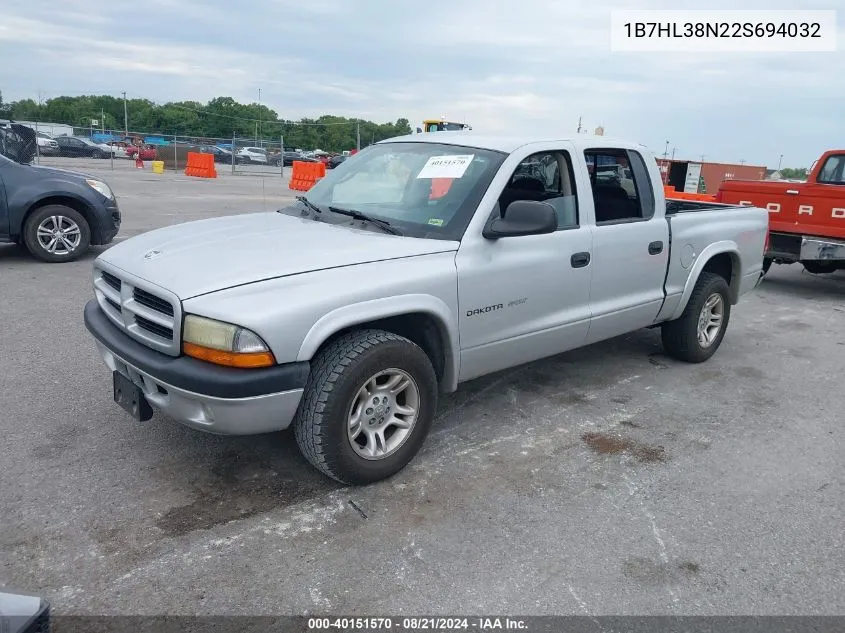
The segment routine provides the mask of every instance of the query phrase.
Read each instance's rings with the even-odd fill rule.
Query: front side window
[[[507,154],[490,150],[436,143],[396,142],[370,146],[341,162],[307,192],[308,201],[329,212],[322,214],[321,219],[342,222],[349,221],[341,216],[332,217],[329,206],[360,212],[385,221],[405,235],[415,237],[456,240],[461,238],[480,200]]]
[[[529,156],[517,166],[499,198],[499,210],[502,214],[512,202],[520,200],[542,201],[551,204],[555,209],[558,221],[558,229],[575,228],[579,226],[576,189],[572,163],[568,152],[562,150],[537,153]]]

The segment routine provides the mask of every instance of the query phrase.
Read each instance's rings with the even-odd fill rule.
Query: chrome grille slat
[[[133,289],[133,297],[135,301],[153,310],[167,315],[171,317],[173,316],[173,308],[171,304],[152,294],[137,287]]]
[[[96,262],[94,273],[94,289],[99,305],[112,322],[134,339],[149,347],[173,356],[179,355],[181,338],[181,305],[177,297],[170,292],[105,263]]]
[[[161,326],[172,328],[173,322],[172,316],[167,316],[144,305],[134,299],[129,299],[123,303],[123,308],[138,316]]]

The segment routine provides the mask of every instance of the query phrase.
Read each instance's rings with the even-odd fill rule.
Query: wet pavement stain
[[[665,462],[668,458],[664,447],[647,445],[626,437],[596,432],[582,434],[581,438],[595,453],[605,455],[628,454],[643,463]]]
[[[759,379],[761,380],[766,378],[766,374],[761,370],[757,368],[753,367],[736,367],[734,373],[738,376],[744,378]]]
[[[659,585],[677,582],[690,578],[698,574],[701,569],[700,564],[690,561],[686,561],[675,564],[667,562],[658,562],[648,558],[634,557],[623,562],[622,571],[625,576],[640,583],[650,585]]]
[[[566,406],[587,404],[590,402],[590,398],[586,394],[578,392],[565,392],[567,393],[553,395],[549,398],[554,404]]]
[[[155,520],[155,526],[171,537],[180,536],[194,531],[208,529],[235,520],[247,518],[310,499],[340,487],[320,477],[304,476],[300,473],[280,473],[269,464],[233,453],[228,453],[219,457],[216,464],[211,468],[208,480],[194,484],[193,500],[188,504],[171,508]]]

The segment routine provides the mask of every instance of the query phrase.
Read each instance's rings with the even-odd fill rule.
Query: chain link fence
[[[247,175],[282,178],[289,176],[294,161],[327,162],[338,152],[326,152],[316,148],[305,149],[285,145],[284,137],[240,137],[235,135],[230,138],[159,134],[140,131],[94,130],[70,128],[73,134],[50,135],[41,129],[55,130],[57,126],[48,127],[35,124],[0,121],[0,153],[14,161],[69,169],[102,168],[114,170],[150,169],[152,161],[162,161],[164,171],[180,172],[185,169],[188,152],[214,153],[217,172],[221,175]]]

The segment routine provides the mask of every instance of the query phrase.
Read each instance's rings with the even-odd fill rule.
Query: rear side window
[[[647,168],[640,153],[619,148],[586,149],[585,158],[589,173],[595,207],[596,223],[600,224],[649,219],[654,215],[655,198]]]
[[[840,154],[828,157],[819,173],[818,182],[828,184],[845,184],[845,155]]]
[[[654,215],[655,207],[655,197],[652,185],[652,180],[649,175],[645,162],[640,153],[635,151],[628,151],[632,170],[626,173],[633,175],[633,179],[637,185],[636,188],[640,196],[640,203],[642,211],[642,217],[646,218],[650,218]]]

